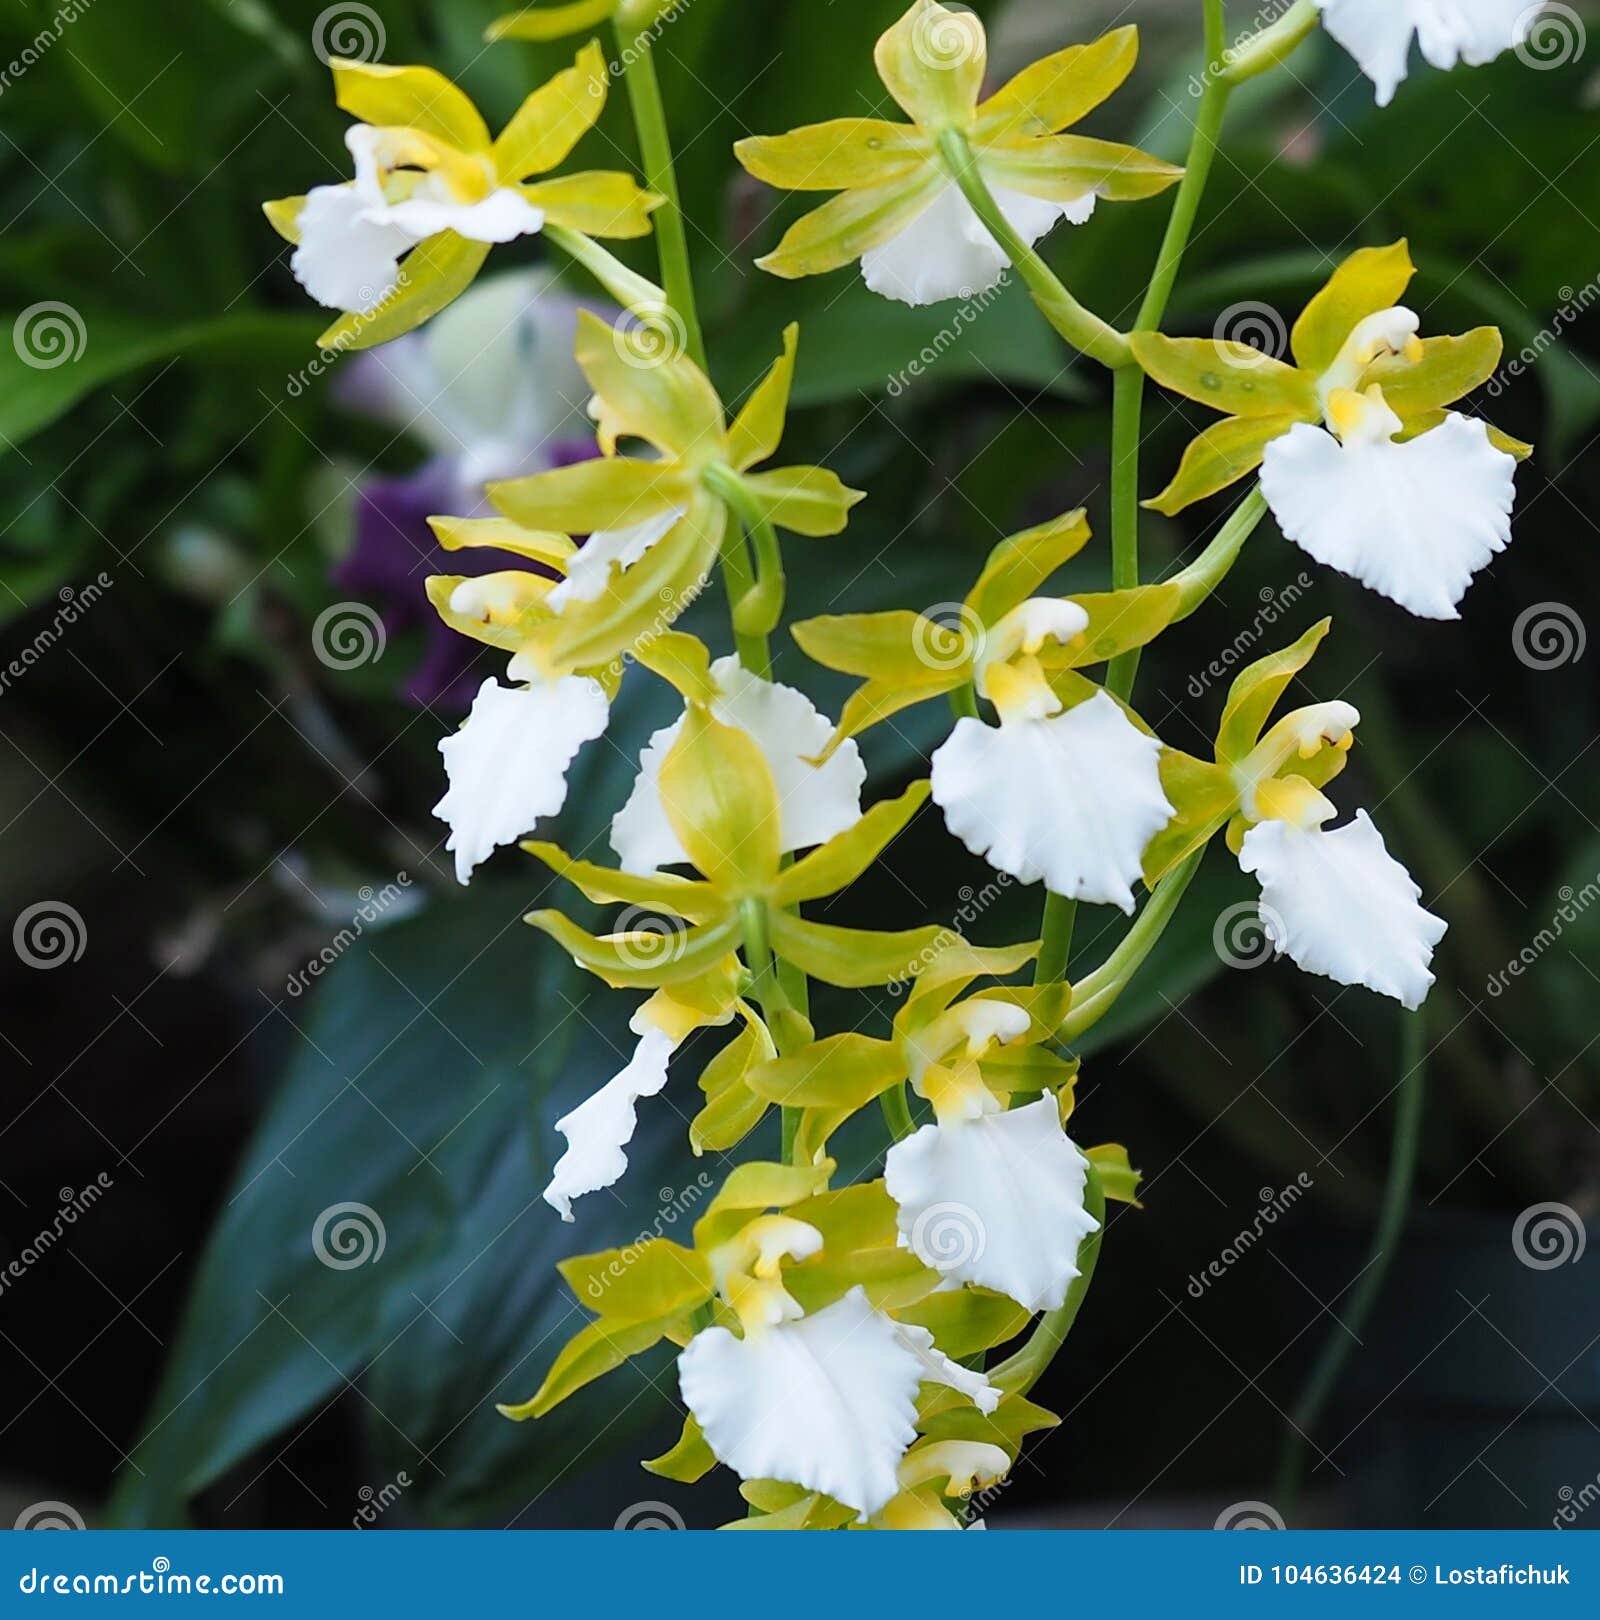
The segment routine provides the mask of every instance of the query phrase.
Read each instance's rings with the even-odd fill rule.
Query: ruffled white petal
[[[381,303],[398,283],[400,257],[416,244],[417,237],[391,220],[385,219],[355,185],[314,187],[307,195],[296,223],[300,239],[290,261],[291,271],[304,290],[321,305],[348,312],[367,313]]]
[[[996,1409],[1003,1397],[1003,1391],[989,1382],[982,1372],[967,1368],[936,1348],[932,1331],[914,1324],[896,1323],[897,1333],[902,1345],[916,1355],[923,1368],[922,1380],[952,1388],[970,1399],[981,1413],[988,1415]]]
[[[1322,428],[1302,423],[1267,446],[1261,474],[1262,489],[1284,533],[1320,562],[1352,576],[1420,617],[1452,620],[1474,574],[1509,543],[1515,460],[1490,442],[1484,423],[1451,413],[1439,426],[1406,443],[1384,441],[1343,443]]]
[[[711,707],[717,720],[746,732],[756,743],[770,768],[779,799],[782,848],[786,853],[822,843],[861,819],[860,798],[867,774],[856,743],[849,739],[820,767],[809,762],[825,748],[834,726],[798,689],[756,677],[731,656],[714,661],[710,671],[721,694]],[[612,821],[611,842],[624,871],[646,873],[688,860],[663,810],[659,788],[660,769],[682,728],[682,720],[653,734],[641,756],[640,771],[628,800]]]
[[[923,305],[954,297],[970,298],[994,288],[1009,265],[1009,258],[990,235],[953,180],[942,187],[927,206],[893,238],[861,255],[862,272],[868,287],[882,296],[912,305]],[[991,193],[1014,229],[1031,245],[1062,220],[1081,224],[1091,216],[1097,199],[1093,193],[1067,204],[1047,201],[991,183]]]
[[[1303,969],[1347,985],[1361,984],[1414,1010],[1422,1004],[1434,979],[1430,969],[1432,953],[1448,926],[1420,905],[1421,892],[1404,867],[1388,854],[1383,839],[1364,810],[1350,823],[1331,831],[1296,826],[1280,820],[1263,821],[1245,834],[1239,858],[1241,867],[1261,882],[1261,923],[1273,945]]]
[[[657,1095],[667,1082],[669,1061],[677,1045],[669,1035],[651,1023],[634,1022],[640,1037],[633,1055],[626,1067],[577,1107],[556,1122],[555,1129],[569,1141],[567,1149],[557,1164],[542,1197],[568,1222],[572,1221],[571,1202],[574,1198],[613,1185],[627,1170],[626,1148],[637,1126],[636,1104],[640,1098]]]
[[[596,531],[587,537],[569,563],[567,577],[552,589],[547,599],[550,606],[559,613],[571,601],[587,602],[597,600],[607,588],[613,565],[626,569],[640,560],[667,535],[684,514],[683,509],[673,509],[636,524],[617,529]]]
[[[680,1389],[715,1456],[745,1479],[774,1478],[831,1496],[866,1517],[882,1508],[898,1491],[897,1466],[915,1436],[915,1399],[927,1374],[920,1357],[901,1340],[902,1328],[871,1306],[858,1286],[835,1303],[800,1319],[761,1329],[740,1340],[722,1327],[707,1328],[696,1335],[679,1358]]]
[[[1160,742],[1137,729],[1109,695],[1099,693],[1068,711],[1049,718],[1016,720],[992,728],[973,718],[962,718],[932,758],[932,798],[940,805],[951,832],[996,868],[1030,884],[1041,880],[1063,897],[1117,905],[1131,914],[1144,848],[1174,815],[1159,782]]]
[[[567,676],[550,683],[505,687],[490,678],[482,686],[462,727],[439,742],[450,787],[432,812],[452,828],[445,847],[454,853],[457,879],[466,884],[473,869],[500,845],[510,843],[530,830],[541,817],[558,813],[566,797],[566,773],[582,744],[604,733],[608,717],[607,699],[599,683],[587,677]]]
[[[420,239],[447,231],[477,242],[500,244],[542,230],[544,213],[513,188],[500,187],[475,202],[461,202],[440,185],[432,190],[421,188],[407,200],[386,206],[384,218]]]
[[[1425,59],[1436,68],[1450,69],[1459,61],[1481,66],[1519,42],[1534,8],[1530,0],[1316,0],[1325,28],[1375,84],[1377,105],[1388,105],[1400,81],[1405,78],[1412,39],[1417,36]]]
[[[1030,1310],[1053,1310],[1062,1304],[1071,1280],[1079,1275],[1077,1256],[1081,1240],[1099,1227],[1083,1206],[1088,1162],[1062,1130],[1057,1102],[1048,1096],[1023,1107],[950,1123],[926,1125],[888,1151],[885,1185],[896,1205],[901,1244],[948,1280],[977,1284],[1002,1292]]]

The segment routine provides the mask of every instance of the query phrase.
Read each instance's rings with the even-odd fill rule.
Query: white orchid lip
[[[635,1028],[640,1038],[631,1059],[617,1075],[556,1122],[555,1128],[569,1143],[542,1195],[564,1222],[573,1221],[572,1200],[614,1184],[627,1171],[626,1151],[637,1125],[636,1105],[641,1098],[657,1095],[667,1083],[670,1060],[677,1044],[669,1034],[650,1023]]]
[[[715,719],[745,732],[757,745],[771,770],[779,801],[781,848],[787,853],[821,844],[859,821],[866,769],[856,742],[847,740],[820,766],[811,762],[827,748],[834,726],[800,690],[753,675],[732,655],[713,661],[710,672],[720,694],[711,707]],[[687,862],[688,857],[667,818],[659,792],[660,769],[682,730],[682,718],[651,736],[641,756],[639,773],[627,802],[612,820],[611,842],[624,872],[645,873]]]
[[[1414,1010],[1421,1005],[1435,979],[1430,968],[1433,950],[1448,929],[1446,923],[1420,906],[1421,891],[1398,861],[1388,854],[1383,839],[1364,810],[1349,823],[1333,830],[1276,818],[1261,822],[1246,833],[1239,856],[1241,868],[1261,882],[1261,923],[1273,946],[1303,969],[1346,985],[1363,985]]]
[[[1141,878],[1143,850],[1175,813],[1160,784],[1160,741],[1139,730],[1109,695],[1099,692],[1066,712],[1048,717],[1005,720],[996,728],[969,717],[961,719],[932,758],[932,795],[953,834],[998,870],[1027,883],[1044,881],[1055,894],[1086,901],[1115,904],[1131,914],[1136,904],[1132,884]]]
[[[604,733],[610,712],[601,684],[589,677],[567,675],[504,687],[491,677],[482,684],[464,724],[438,743],[450,786],[432,812],[452,828],[445,848],[454,853],[457,881],[466,885],[473,870],[499,846],[511,843],[531,830],[540,818],[558,813],[566,802],[566,774],[582,745]],[[513,660],[512,676],[533,676],[522,660]]]
[[[1328,410],[1334,433],[1303,422],[1267,445],[1261,468],[1261,488],[1284,534],[1317,560],[1355,578],[1418,616],[1444,620],[1459,618],[1458,606],[1476,573],[1511,542],[1510,518],[1515,499],[1515,458],[1493,446],[1485,423],[1450,412],[1439,425],[1409,440],[1395,439],[1403,426],[1375,385],[1361,395],[1344,389],[1330,396]]]
[[[919,306],[954,298],[973,298],[993,290],[1011,263],[952,179],[943,181],[926,206],[888,241],[868,250],[860,259],[867,288],[891,300]],[[1062,221],[1081,225],[1092,215],[1097,200],[1094,192],[1068,203],[1052,203],[992,182],[989,191],[1014,230],[1031,245]]]
[[[916,1437],[916,1395],[923,1381],[953,1382],[969,1394],[980,1384],[985,1410],[992,1410],[1001,1392],[932,1348],[932,1335],[923,1329],[897,1323],[873,1307],[859,1285],[820,1311],[748,1332],[742,1340],[721,1326],[701,1330],[678,1358],[680,1391],[714,1455],[744,1479],[777,1479],[831,1496],[866,1520],[900,1492],[900,1462]]]
[[[1448,70],[1460,62],[1473,66],[1483,65],[1521,42],[1539,8],[1536,0],[1396,0],[1315,0],[1327,32],[1348,52],[1374,84],[1377,105],[1387,106],[1407,73],[1411,44],[1415,36],[1429,65]]]
[[[1099,1228],[1084,1207],[1088,1162],[1062,1130],[1057,1099],[1048,1096],[1020,1108],[927,1125],[889,1150],[884,1181],[895,1204],[901,1244],[947,1279],[999,1290],[1030,1310],[1053,1310],[1061,1305],[1072,1280],[1079,1275],[1077,1257],[1081,1241]]]
[[[1266,818],[1257,802],[1262,789],[1287,785],[1276,780],[1283,767],[1295,759],[1310,760],[1325,746],[1347,751],[1353,746],[1361,715],[1354,706],[1340,699],[1301,708],[1280,719],[1232,773],[1240,795],[1241,810],[1250,821]],[[1322,820],[1333,814],[1331,805]]]
[[[308,192],[295,224],[300,239],[291,258],[291,271],[310,296],[325,306],[363,315],[379,307],[400,282],[400,258],[419,243],[446,230],[479,242],[499,244],[543,230],[544,213],[513,187],[500,186],[489,159],[451,153],[450,173],[401,168],[417,159],[415,134],[358,124],[346,130],[345,141],[356,171],[352,182],[313,188]]]

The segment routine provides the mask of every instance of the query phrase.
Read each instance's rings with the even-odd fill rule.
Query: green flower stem
[[[972,680],[967,680],[949,694],[949,705],[955,718],[979,718],[979,713],[975,688]]]
[[[953,129],[942,132],[938,142],[945,165],[970,205],[1021,276],[1036,304],[1055,330],[1076,349],[1111,369],[1130,363],[1130,352],[1126,337],[1078,302],[1029,244],[1018,235],[990,193],[963,132]]]
[[[772,952],[766,902],[756,897],[741,902],[740,913],[744,954],[753,979],[751,995],[760,1005],[764,1018],[781,1054],[786,1055],[784,1032],[790,1020],[780,1016],[794,1011],[781,969]],[[782,1162],[791,1163],[802,1112],[799,1108],[782,1107],[781,1111],[782,1131]]]
[[[773,524],[736,475],[724,467],[712,467],[704,474],[707,485],[739,519],[755,550],[755,579],[731,605],[735,632],[753,643],[767,638],[781,621],[787,591],[780,545]]]
[[[651,220],[658,249],[663,285],[670,307],[683,323],[687,355],[704,371],[707,367],[704,344],[697,313],[684,220],[665,114],[653,61],[650,34],[638,34],[619,24],[616,37],[624,66],[624,76],[647,183],[666,200],[654,212]]]
[[[894,1141],[899,1142],[912,1135],[916,1128],[909,1108],[906,1083],[902,1080],[881,1094],[880,1105]]]
[[[1111,510],[1112,585],[1117,591],[1137,587],[1140,582],[1139,539],[1139,459],[1144,373],[1134,364],[1119,367],[1113,378]],[[1118,655],[1109,662],[1105,682],[1106,688],[1123,702],[1130,700],[1141,654],[1136,647]]]
[[[1320,14],[1314,0],[1298,0],[1291,10],[1275,23],[1261,30],[1238,46],[1224,53],[1225,65],[1222,75],[1230,85],[1237,85],[1257,76],[1282,62],[1318,26]]]
[[[1158,331],[1184,257],[1216,154],[1218,138],[1233,85],[1219,72],[1227,52],[1223,0],[1205,0],[1206,82],[1197,114],[1183,176],[1175,197],[1155,269],[1135,323],[1135,331]]]
[[[1035,983],[1041,985],[1065,980],[1076,916],[1077,901],[1047,891],[1044,905],[1041,927],[1041,946],[1035,965]]]
[[[1097,1230],[1081,1241],[1078,1254],[1079,1275],[1072,1281],[1062,1306],[1040,1317],[1025,1345],[987,1374],[990,1382],[1008,1394],[1027,1395],[1050,1365],[1071,1330],[1092,1282],[1104,1235],[1105,1199],[1098,1176],[1092,1165],[1088,1168],[1084,1199],[1085,1211],[1099,1223]]]
[[[1425,1017],[1420,1012],[1402,1015],[1399,1078],[1388,1171],[1369,1258],[1352,1291],[1342,1322],[1336,1322],[1291,1413],[1274,1497],[1284,1515],[1290,1514],[1304,1475],[1305,1454],[1351,1353],[1382,1290],[1404,1228],[1413,1192],[1424,1114],[1427,1053]]]
[[[1258,483],[1235,509],[1200,555],[1189,565],[1167,581],[1180,587],[1182,601],[1175,619],[1181,619],[1190,615],[1214,592],[1234,566],[1245,542],[1259,525],[1269,508]]]
[[[1063,1043],[1076,1041],[1112,1008],[1163,934],[1202,861],[1204,845],[1192,853],[1157,884],[1141,913],[1102,965],[1077,984],[1069,1013],[1058,1034]]]

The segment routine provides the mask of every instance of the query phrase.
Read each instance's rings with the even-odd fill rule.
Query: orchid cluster
[[[575,349],[595,438],[588,458],[488,481],[476,514],[432,519],[441,546],[497,565],[428,581],[443,624],[507,656],[441,750],[449,786],[438,805],[460,880],[512,842],[627,925],[595,935],[556,909],[526,919],[613,992],[634,996],[635,1051],[614,1078],[555,1124],[565,1144],[544,1194],[555,1214],[625,1176],[635,1126],[695,1031],[719,1031],[689,1133],[694,1152],[739,1157],[684,1244],[663,1239],[566,1261],[561,1274],[593,1313],[513,1419],[535,1418],[628,1359],[670,1342],[685,1416],[679,1443],[645,1467],[684,1482],[724,1465],[740,1477],[752,1528],[963,1528],[971,1492],[1005,1477],[1028,1436],[1059,1421],[1028,1396],[1071,1329],[1098,1259],[1108,1199],[1135,1203],[1139,1178],[1124,1147],[1075,1141],[1073,1047],[1139,971],[1216,834],[1260,886],[1263,929],[1302,970],[1420,1007],[1444,927],[1363,809],[1341,824],[1328,791],[1349,757],[1360,715],[1339,698],[1290,707],[1329,622],[1241,672],[1226,695],[1210,759],[1183,753],[1159,737],[1131,701],[1140,649],[1205,604],[1269,509],[1286,539],[1420,616],[1451,619],[1471,580],[1508,541],[1518,444],[1453,406],[1494,372],[1500,334],[1426,335],[1403,301],[1413,269],[1404,241],[1351,253],[1294,324],[1291,359],[1159,331],[1233,88],[1276,67],[1321,24],[1389,101],[1417,31],[1429,63],[1482,62],[1517,42],[1524,0],[1306,0],[1228,51],[1221,0],[1204,0],[1210,71],[1185,168],[1076,130],[1136,67],[1134,27],[1045,56],[988,94],[985,29],[971,12],[917,0],[876,45],[877,72],[904,119],[855,116],[738,143],[739,162],[769,187],[835,194],[792,225],[759,265],[785,279],[859,266],[873,292],[916,305],[984,291],[1013,267],[1057,333],[1114,377],[1111,590],[1063,595],[1051,581],[1092,539],[1082,510],[1011,536],[975,563],[957,625],[905,610],[817,617],[791,627],[803,655],[858,682],[836,720],[774,676],[769,640],[784,614],[782,533],[835,537],[862,496],[825,467],[785,465],[780,457],[799,337],[790,327],[765,378],[733,409],[707,374],[651,51],[660,0],[580,0],[502,18],[490,37],[547,39],[612,25],[649,182],[601,169],[547,178],[593,124],[614,74],[594,39],[494,137],[461,91],[432,70],[334,62],[355,179],[267,206],[305,290],[341,313],[324,342],[358,349],[402,336],[463,292],[494,244],[540,233],[595,276],[622,316],[577,310]],[[1011,880],[1044,888],[1039,937],[996,947],[929,923],[885,932],[823,924],[805,909],[856,881],[916,815],[941,815],[950,835]],[[1146,379],[1220,412],[1149,506],[1170,514],[1260,473],[1209,545],[1168,580],[1139,580],[1139,404]],[[601,863],[529,836],[564,804],[571,762],[601,735],[623,679],[666,682],[683,712],[648,741]],[[1082,306],[1033,248],[1050,230],[1178,188],[1144,305],[1127,333]],[[953,719],[922,780],[869,805],[858,737],[911,705],[939,701]],[[809,1015],[808,983],[898,993],[886,1034],[818,1031]],[[1077,904],[1114,906],[1136,919],[1100,968],[1068,984],[1067,949]],[[673,624],[720,568],[731,613],[732,651],[713,649]],[[880,1165],[847,1170],[833,1151],[841,1127],[876,1102],[891,1139]],[[598,240],[655,232],[662,286],[626,268]]]

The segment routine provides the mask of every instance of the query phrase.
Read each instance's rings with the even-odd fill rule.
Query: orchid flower
[[[935,1120],[890,1148],[884,1183],[895,1206],[899,1243],[950,1284],[970,1283],[1005,1295],[1030,1312],[1059,1307],[1077,1270],[1078,1244],[1098,1226],[1082,1205],[1089,1160],[1068,1140],[1061,1125],[1078,1067],[1047,1049],[1065,1017],[1071,990],[1059,982],[1036,987],[998,987],[958,999],[981,976],[1010,974],[1031,959],[1037,947],[976,948],[959,941],[947,945],[919,974],[885,1041],[854,1032],[828,1037],[756,1067],[745,1082],[758,1096],[804,1112],[797,1136],[797,1157],[820,1156],[832,1131],[874,1098],[905,1081],[934,1107]],[[1006,1109],[1010,1098],[1043,1092],[1039,1100]]]
[[[1444,408],[1493,375],[1503,347],[1499,331],[1482,327],[1459,337],[1421,339],[1417,315],[1399,303],[1414,272],[1405,241],[1352,254],[1306,308],[1291,333],[1292,365],[1238,342],[1134,334],[1130,341],[1139,364],[1160,384],[1230,415],[1191,443],[1171,484],[1147,505],[1170,516],[1262,466],[1262,489],[1285,534],[1315,558],[1357,578],[1420,616],[1451,619],[1474,573],[1509,542],[1513,465],[1530,450],[1475,419]]]
[[[874,58],[884,86],[912,123],[853,116],[735,144],[735,154],[753,177],[783,189],[841,193],[794,224],[760,266],[785,279],[827,272],[859,259],[867,286],[885,297],[915,305],[978,295],[996,286],[1010,262],[963,195],[940,141],[951,132],[966,142],[998,206],[1022,239],[1032,244],[1062,220],[1083,224],[1100,200],[1146,199],[1174,183],[1181,171],[1131,147],[1063,132],[1108,98],[1130,74],[1137,57],[1137,29],[1121,28],[1090,45],[1069,48],[1033,64],[980,104],[988,50],[983,24],[971,11],[949,9],[933,0],[917,0],[877,42]]]
[[[1043,879],[1056,894],[1133,908],[1143,849],[1172,815],[1158,776],[1161,745],[1106,693],[1076,671],[1151,640],[1177,613],[1181,594],[1174,585],[1064,598],[1032,594],[1090,538],[1081,511],[1001,542],[950,626],[907,612],[823,617],[799,623],[793,633],[812,659],[867,680],[844,706],[838,741],[912,704],[971,685],[994,706],[998,725],[963,716],[932,758],[931,792],[953,834],[998,870],[1029,884]]]
[[[1448,70],[1460,62],[1480,67],[1523,41],[1540,6],[1534,0],[1440,0],[1315,0],[1325,30],[1353,57],[1363,73],[1374,82],[1377,105],[1387,107],[1406,72],[1414,38],[1430,66]]]
[[[436,514],[470,518],[486,511],[485,484],[597,454],[584,406],[589,392],[572,354],[578,309],[588,306],[603,318],[618,313],[565,294],[548,268],[487,275],[425,326],[385,346],[355,355],[336,377],[335,391],[343,405],[413,436],[428,454],[413,473],[367,475],[357,490],[353,545],[332,570],[333,583],[381,606],[390,635],[421,622],[427,631],[425,651],[404,689],[416,704],[466,707],[470,645],[432,614],[422,580],[444,561],[428,519]],[[483,561],[482,572],[493,565],[492,552],[466,553]]]
[[[1267,728],[1271,712],[1328,632],[1324,619],[1290,648],[1256,662],[1235,678],[1224,709],[1212,764],[1171,751],[1164,761],[1164,781],[1180,809],[1172,824],[1146,854],[1146,876],[1151,883],[1224,826],[1242,869],[1261,883],[1260,921],[1271,944],[1305,970],[1347,985],[1361,984],[1415,1011],[1433,983],[1430,961],[1447,925],[1420,905],[1421,892],[1363,810],[1342,827],[1327,828],[1337,811],[1320,790],[1344,768],[1360,716],[1353,706],[1339,700],[1297,709]]]
[[[593,41],[579,52],[574,64],[527,97],[500,135],[494,139],[471,100],[452,82],[432,69],[334,59],[331,64],[338,105],[358,121],[345,135],[356,178],[264,205],[268,220],[295,248],[290,267],[311,298],[346,314],[319,339],[324,349],[360,349],[400,336],[443,308],[472,283],[491,247],[556,226],[577,235],[628,238],[649,233],[649,214],[662,200],[620,172],[594,171],[534,181],[564,161],[602,112],[610,82],[602,49]]]
[[[568,768],[583,745],[604,732],[623,653],[664,631],[700,591],[728,528],[730,499],[774,523],[813,535],[837,533],[858,496],[820,466],[749,471],[774,453],[782,433],[795,354],[795,335],[731,424],[705,376],[685,355],[639,355],[636,328],[618,329],[580,310],[575,354],[594,396],[601,457],[490,485],[487,494],[499,518],[434,523],[446,548],[498,548],[537,561],[546,573],[508,571],[475,578],[442,575],[427,582],[435,607],[453,628],[513,653],[509,687],[486,681],[464,728],[442,744],[453,788],[435,811],[450,824],[460,881],[497,845],[508,843],[563,806]],[[616,454],[620,438],[640,438],[654,458]],[[567,531],[589,532],[580,548]]]

